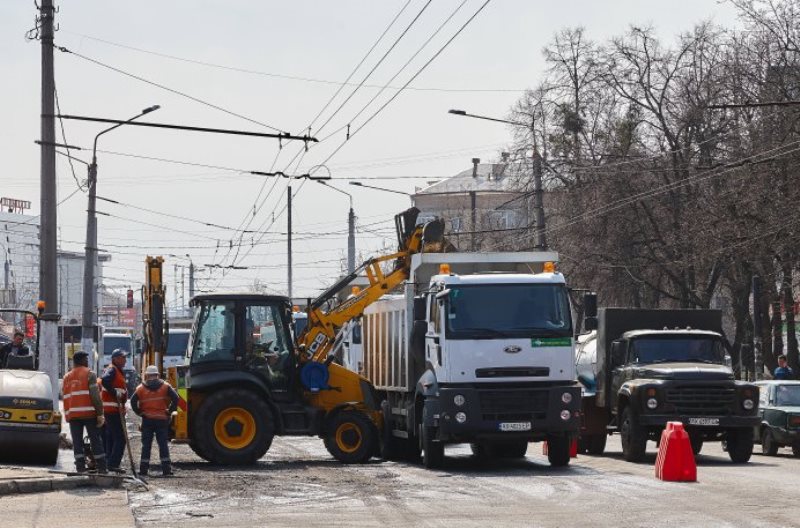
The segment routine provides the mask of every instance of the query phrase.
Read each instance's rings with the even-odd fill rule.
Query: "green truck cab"
[[[586,327],[598,330],[581,340],[577,358],[579,379],[584,386],[582,408],[581,449],[593,454],[603,454],[606,434],[620,433],[624,458],[629,461],[644,460],[648,440],[658,442],[667,422],[678,421],[683,423],[690,437],[695,454],[699,453],[705,441],[723,441],[732,461],[739,463],[748,462],[753,450],[753,429],[760,421],[758,414],[758,386],[735,380],[725,354],[721,325],[721,312],[714,310],[647,310],[620,308],[600,309],[597,319],[588,318]]]

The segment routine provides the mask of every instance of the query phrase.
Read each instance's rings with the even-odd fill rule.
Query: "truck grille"
[[[677,414],[694,415],[712,415],[717,416],[730,414],[735,404],[735,389],[730,387],[698,386],[680,386],[666,390],[666,403],[673,405]]]
[[[487,421],[527,421],[546,418],[549,395],[549,391],[545,390],[487,390],[480,392],[480,407],[483,419]]]

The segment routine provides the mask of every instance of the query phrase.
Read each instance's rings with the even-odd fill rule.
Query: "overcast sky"
[[[493,0],[412,84],[347,142],[343,127],[350,123],[354,132],[397,92],[387,88],[372,105],[361,110],[398,71],[461,2],[454,0],[433,2],[347,104],[334,113],[426,4],[426,0],[411,0],[394,25],[312,128],[312,135],[326,139],[298,158],[302,144],[285,142],[279,156],[277,140],[180,132],[133,127],[121,128],[100,139],[98,195],[116,200],[128,206],[98,202],[98,210],[115,216],[99,216],[99,243],[113,255],[106,269],[109,285],[120,288],[142,284],[144,255],[164,254],[170,287],[174,263],[187,264],[186,253],[199,266],[210,264],[245,266],[251,269],[197,273],[201,289],[245,289],[257,278],[275,291],[286,292],[286,180],[265,182],[263,177],[247,174],[251,170],[303,173],[325,161],[333,178],[369,178],[362,182],[408,192],[430,180],[447,177],[469,167],[472,156],[491,162],[511,136],[503,125],[448,116],[449,107],[502,118],[524,89],[535,85],[545,69],[541,51],[559,28],[582,25],[594,41],[622,33],[629,24],[652,24],[666,40],[706,18],[730,27],[736,23],[732,8],[715,0],[577,0],[573,1]],[[268,126],[294,133],[303,133],[408,0],[270,1],[58,1],[56,44],[87,57],[55,52],[55,75],[62,113],[124,119],[155,103],[162,108],[143,119],[148,121],[269,132]],[[36,16],[32,1],[0,1],[0,113],[1,195],[33,201],[33,214],[39,214],[39,159],[40,45],[24,39]],[[306,182],[294,198],[295,295],[313,296],[335,279],[345,252],[348,197],[316,183]],[[364,258],[393,240],[392,215],[407,207],[410,201],[401,195],[356,188],[344,180],[331,184],[353,194],[359,229],[356,248]],[[454,17],[391,84],[398,88],[407,82],[484,2],[467,0]],[[83,251],[86,194],[76,193],[59,207],[61,247]],[[89,148],[101,124],[64,121],[67,143]],[[58,157],[58,197],[63,200],[77,188],[68,162]],[[252,220],[237,252],[235,232],[145,211],[141,208],[233,228]],[[93,63],[90,59],[226,109],[227,113]],[[181,161],[214,167],[201,167],[123,156],[111,152]],[[74,164],[78,180],[86,179],[86,165]],[[92,150],[74,153],[88,162]]]

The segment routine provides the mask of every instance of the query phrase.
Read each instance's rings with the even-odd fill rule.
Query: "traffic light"
[[[134,293],[132,289],[128,289],[127,292],[127,308],[129,309],[133,308],[134,304]]]

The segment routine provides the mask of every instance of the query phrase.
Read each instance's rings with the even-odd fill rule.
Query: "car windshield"
[[[168,356],[185,356],[190,334],[187,332],[175,333],[169,332],[169,339],[166,354]]]
[[[571,317],[566,287],[562,284],[516,284],[475,285],[450,287],[447,297],[446,320],[448,338],[467,339],[501,337],[569,337],[572,333]]]
[[[129,354],[131,353],[132,343],[132,339],[127,336],[103,336],[103,351],[104,355],[111,355],[115,349],[120,349]]]
[[[699,362],[723,364],[725,359],[724,350],[720,340],[712,337],[693,337],[679,336],[673,337],[664,336],[660,337],[640,337],[632,340],[630,353],[633,362],[644,363],[677,362]]]
[[[784,406],[800,406],[800,385],[778,385],[776,392],[776,404]]]

